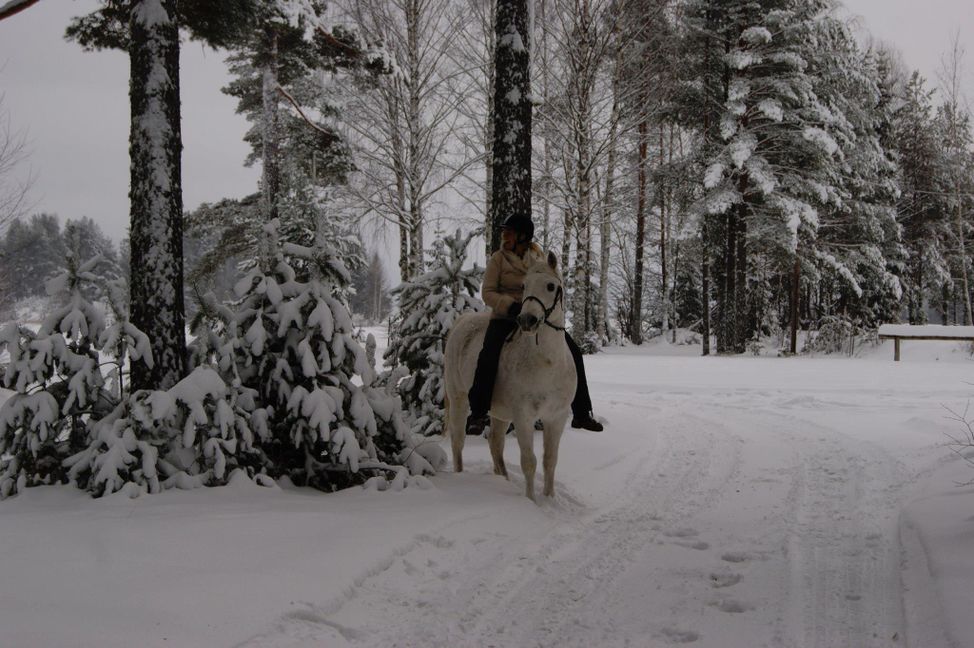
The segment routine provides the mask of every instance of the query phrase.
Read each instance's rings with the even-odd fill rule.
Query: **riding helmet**
[[[501,229],[509,229],[521,235],[529,241],[533,239],[534,233],[534,226],[533,222],[529,216],[521,214],[514,214],[507,217],[501,225]]]

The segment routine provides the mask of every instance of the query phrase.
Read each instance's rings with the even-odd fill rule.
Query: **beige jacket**
[[[532,243],[522,259],[513,252],[502,249],[494,253],[488,261],[482,286],[482,300],[492,309],[492,319],[506,318],[510,305],[521,300],[523,295],[523,281],[529,267],[536,262],[544,259],[544,253],[536,243]]]

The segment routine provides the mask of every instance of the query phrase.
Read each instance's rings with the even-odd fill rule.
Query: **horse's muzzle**
[[[518,325],[523,332],[530,333],[536,331],[540,324],[540,319],[536,316],[532,314],[522,312],[516,319]]]

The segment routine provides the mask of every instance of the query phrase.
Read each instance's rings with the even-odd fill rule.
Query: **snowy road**
[[[251,645],[312,645],[328,636],[327,645],[372,646],[554,646],[861,647],[906,645],[898,518],[903,498],[921,472],[908,464],[934,458],[944,399],[968,397],[963,382],[927,394],[897,382],[890,365],[858,365],[850,375],[828,375],[851,365],[821,365],[822,375],[791,373],[787,363],[746,365],[744,358],[726,366],[750,377],[736,384],[715,374],[700,386],[699,375],[681,375],[683,359],[641,359],[644,370],[655,365],[665,372],[647,380],[604,357],[592,362],[606,394],[598,405],[609,424],[602,448],[598,436],[571,433],[562,448],[583,442],[591,448],[571,451],[560,467],[556,500],[542,504],[530,524],[505,519],[506,507],[468,505],[466,516],[447,508],[444,524],[411,543],[359,581],[344,597],[261,636]],[[482,443],[472,451],[472,471],[482,484],[493,479]],[[473,478],[468,473],[438,479],[445,491]],[[508,492],[522,492],[516,476]],[[516,463],[516,450],[509,448],[508,463]]]
[[[615,350],[587,359],[597,413],[607,421],[603,434],[569,430],[562,440],[555,498],[535,504],[524,498],[516,444],[506,446],[511,482],[493,475],[485,440],[467,442],[467,472],[433,476],[430,487],[383,493],[353,489],[330,496],[311,491],[261,488],[244,480],[224,488],[95,501],[69,489],[36,489],[0,505],[0,622],[4,646],[206,646],[367,648],[592,647],[811,648],[946,647],[974,645],[971,592],[974,488],[959,491],[949,478],[931,487],[931,476],[967,476],[972,470],[943,447],[947,434],[958,431],[942,406],[963,409],[972,392],[970,358],[945,347],[945,355],[893,362],[885,352],[866,359],[698,358]]]

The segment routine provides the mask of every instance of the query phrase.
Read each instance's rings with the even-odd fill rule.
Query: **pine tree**
[[[3,239],[2,266],[5,276],[18,278],[8,288],[9,299],[14,300],[45,294],[46,282],[64,270],[67,252],[57,216],[50,214],[35,214],[26,222],[19,220],[13,221],[8,228]]]
[[[69,481],[63,460],[88,446],[87,421],[100,419],[113,409],[114,401],[103,388],[104,380],[99,367],[99,353],[105,328],[105,314],[87,298],[85,288],[99,281],[93,270],[104,260],[97,256],[79,266],[69,255],[67,269],[48,283],[48,292],[53,298],[64,294],[63,305],[50,314],[36,333],[29,328],[13,323],[4,328],[0,341],[11,355],[4,377],[4,385],[17,392],[0,406],[0,497],[6,497],[31,486]]]
[[[908,257],[906,272],[902,278],[905,287],[909,324],[923,324],[927,322],[926,306],[942,285],[950,281],[950,272],[946,259],[948,255],[944,248],[946,219],[946,211],[942,198],[945,186],[933,122],[932,92],[926,89],[924,79],[914,71],[903,91],[902,104],[896,112],[894,122],[894,135],[901,168],[902,193],[898,205],[898,219],[903,231],[903,241]]]
[[[376,250],[371,256],[367,266],[353,273],[353,281],[354,293],[350,298],[350,306],[353,312],[363,316],[369,323],[377,323],[383,321],[388,315],[391,309],[390,296],[385,275],[385,267],[379,254]]]
[[[226,199],[212,205],[203,205],[188,218],[192,236],[218,240],[199,260],[191,273],[191,281],[204,283],[234,258],[247,264],[254,259],[262,237],[262,227],[271,219],[280,219],[279,233],[290,241],[310,247],[324,212],[328,189],[344,183],[352,165],[348,146],[332,123],[339,112],[322,73],[347,75],[363,81],[387,71],[378,52],[371,50],[355,33],[341,27],[328,30],[322,20],[324,2],[292,0],[275,0],[258,3],[253,33],[235,42],[229,62],[234,79],[223,91],[238,99],[238,109],[252,125],[244,137],[252,148],[244,163],[250,165],[260,161],[262,169],[260,193],[238,200]],[[326,218],[342,233],[342,247],[353,270],[360,265],[363,248],[350,223],[337,224],[338,216],[333,209]]]
[[[830,16],[821,25],[816,42],[823,55],[813,60],[812,71],[817,78],[816,91],[833,115],[833,130],[839,149],[833,164],[828,167],[823,185],[834,187],[833,199],[824,202],[820,209],[820,225],[807,258],[808,285],[818,289],[811,292],[820,318],[838,316],[851,323],[871,328],[896,317],[902,292],[898,276],[904,256],[896,220],[896,201],[899,194],[898,169],[894,156],[883,136],[890,126],[891,107],[881,88],[882,79],[876,58],[861,51],[853,35],[842,21]]]
[[[531,152],[532,115],[529,56],[530,48],[528,0],[498,0],[495,27],[495,80],[493,100],[493,139],[492,194],[490,203],[489,230],[486,234],[491,237],[491,252],[499,248],[500,240],[496,231],[503,220],[513,214],[531,214]]]
[[[412,431],[427,436],[442,435],[444,400],[443,357],[446,337],[459,315],[468,311],[480,312],[486,308],[478,297],[483,271],[479,266],[463,269],[467,259],[467,249],[477,232],[463,236],[459,230],[453,235],[438,239],[432,248],[427,272],[397,287],[392,293],[399,298],[399,312],[393,324],[394,331],[385,354],[386,363],[393,369],[388,379],[396,384],[396,389],[406,404]]]
[[[139,388],[170,388],[186,374],[186,349],[184,327],[182,244],[181,144],[179,85],[179,29],[186,26],[194,36],[216,46],[232,41],[249,23],[253,9],[251,0],[234,0],[217,4],[196,0],[181,3],[174,0],[102,0],[100,9],[72,21],[65,34],[90,49],[116,48],[127,50],[131,64],[130,89],[131,122],[130,135],[130,225],[132,321],[150,336],[155,360],[153,367],[133,366],[133,379]]]
[[[766,0],[762,2],[696,3],[695,12],[711,29],[693,38],[702,38],[714,53],[705,59],[723,61],[722,87],[710,66],[697,85],[718,93],[703,99],[723,106],[719,114],[704,113],[703,132],[717,131],[720,139],[710,138],[704,181],[706,193],[699,207],[708,217],[708,234],[712,239],[718,300],[717,351],[743,353],[747,341],[766,322],[770,279],[793,264],[802,246],[815,239],[818,226],[818,205],[831,199],[823,181],[825,170],[839,148],[831,133],[834,118],[817,96],[808,60],[815,55],[815,34],[827,5],[823,2],[798,2],[794,0]],[[776,271],[753,263],[758,257],[771,262]]]
[[[354,337],[351,319],[341,294],[351,278],[334,247],[319,240],[315,248],[280,242],[275,221],[265,226],[259,265],[239,281],[237,291],[241,298],[227,327],[235,336],[233,360],[220,371],[234,371],[230,378],[254,393],[256,406],[252,416],[269,475],[276,477],[286,476],[295,483],[331,491],[392,472],[412,445],[397,414],[398,407],[380,390],[372,387],[375,376],[364,351]],[[308,280],[300,280],[293,264],[295,260],[310,268]]]

